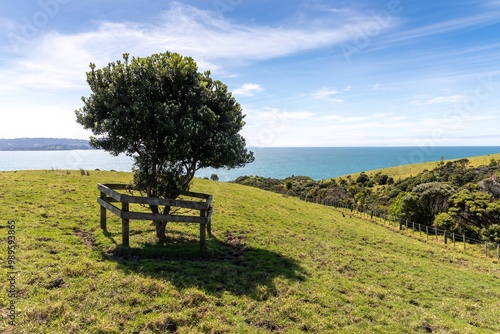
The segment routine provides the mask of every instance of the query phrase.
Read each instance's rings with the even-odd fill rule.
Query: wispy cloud
[[[321,100],[326,101],[337,103],[341,103],[345,101],[344,100],[334,97],[344,92],[349,92],[352,90],[352,86],[346,86],[346,87],[340,90],[332,88],[322,88],[318,89],[311,93],[309,97],[313,99]]]
[[[233,90],[233,94],[243,96],[253,96],[257,93],[262,92],[263,90],[262,86],[258,84],[247,83]]]
[[[356,16],[333,22],[326,20],[320,24],[297,26],[265,26],[240,24],[229,21],[213,12],[174,2],[169,10],[164,12],[151,24],[132,22],[113,23],[109,22],[97,22],[94,28],[82,33],[66,34],[51,31],[41,36],[23,50],[24,56],[16,61],[0,65],[0,82],[9,82],[9,87],[64,88],[71,88],[84,83],[84,74],[90,62],[96,62],[98,66],[104,66],[109,62],[119,59],[124,51],[136,56],[145,56],[157,52],[172,51],[194,57],[201,69],[210,69],[214,72],[225,72],[228,67],[240,65],[247,62],[276,58],[300,52],[334,45],[350,38],[358,25],[363,24]],[[2,26],[6,26],[7,22],[2,22]]]
[[[440,34],[460,30],[466,28],[486,26],[500,22],[500,16],[498,11],[490,11],[488,12],[444,21],[412,29],[405,30],[392,34],[389,38],[391,42],[408,40],[418,38],[425,37],[431,35]]]
[[[467,96],[461,95],[453,95],[451,96],[439,96],[431,98],[425,99],[414,99],[410,101],[410,104],[415,105],[423,105],[444,104],[457,104],[467,102],[469,98]]]

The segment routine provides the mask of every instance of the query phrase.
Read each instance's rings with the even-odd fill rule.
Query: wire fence
[[[371,211],[364,211],[343,202],[330,199],[321,199],[301,198],[302,200],[336,208],[340,210],[344,215],[348,215],[389,226],[408,235],[417,236],[420,240],[431,241],[447,245],[451,245],[455,248],[462,248],[464,251],[472,247],[477,250],[479,248],[484,255],[488,258],[495,258],[500,261],[500,244],[468,237],[464,234],[458,234],[437,227],[419,224],[397,217],[386,214],[379,213]]]

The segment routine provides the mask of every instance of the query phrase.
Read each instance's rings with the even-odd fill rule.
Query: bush
[[[481,233],[483,240],[492,242],[496,243],[500,243],[500,225],[498,224],[493,224],[488,227],[483,229],[482,229]]]
[[[455,222],[452,216],[445,212],[444,212],[437,215],[434,221],[435,226],[438,227],[442,228],[449,231],[455,232]]]

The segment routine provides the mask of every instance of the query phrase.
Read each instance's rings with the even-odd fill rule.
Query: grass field
[[[133,178],[130,173],[106,172],[90,172],[90,176],[83,176],[77,171],[0,172],[0,254],[2,261],[0,272],[0,332],[11,333],[269,333],[496,333],[500,332],[500,263],[496,260],[432,242],[422,242],[373,223],[346,216],[333,209],[245,186],[196,179],[191,190],[214,194],[213,237],[208,239],[208,251],[199,252],[198,226],[170,223],[167,228],[169,240],[166,245],[157,245],[153,226],[144,221],[131,221],[130,250],[121,249],[120,220],[108,214],[108,232],[100,231],[97,183],[127,183]],[[17,245],[15,270],[16,306],[16,326],[8,325],[9,310],[7,252],[8,220],[15,220]]]

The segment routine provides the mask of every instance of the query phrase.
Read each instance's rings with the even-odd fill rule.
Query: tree
[[[450,185],[437,182],[432,182],[428,183],[424,183],[414,187],[411,193],[403,198],[403,202],[401,206],[401,212],[405,219],[425,225],[431,225],[436,215],[442,212],[446,212],[448,209],[448,198],[453,194],[454,190]]]
[[[361,172],[357,178],[356,181],[356,183],[364,185],[370,181],[370,179],[368,175],[364,172]]]
[[[377,183],[380,185],[386,185],[388,183],[389,177],[388,175],[384,174],[380,175],[379,175],[377,179]]]
[[[253,153],[245,149],[245,139],[238,133],[244,125],[242,109],[222,82],[210,78],[210,72],[199,73],[194,59],[174,53],[167,52],[143,58],[129,58],[128,54],[123,54],[123,60],[110,63],[102,69],[97,69],[92,62],[86,78],[92,92],[88,98],[82,97],[84,106],[76,112],[77,122],[93,132],[90,142],[93,147],[105,149],[115,155],[124,153],[134,158],[134,183],[136,188],[145,192],[148,197],[161,197],[174,199],[188,190],[196,171],[202,168],[237,168],[253,161]],[[166,222],[155,222],[158,239],[164,239]],[[152,213],[168,214],[171,208],[150,205]]]
[[[485,228],[499,221],[500,217],[500,202],[496,201],[492,201],[490,194],[480,191],[471,191],[467,189],[463,189],[451,196],[449,201],[450,205],[449,213],[457,220],[464,222],[470,229],[480,229]]]

